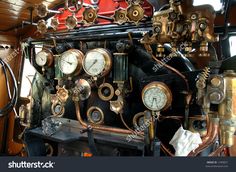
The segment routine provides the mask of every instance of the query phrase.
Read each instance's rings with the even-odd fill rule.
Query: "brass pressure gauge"
[[[96,48],[98,49],[94,49],[87,52],[83,61],[83,68],[86,73],[91,76],[95,77],[100,77],[104,76],[109,73],[112,66],[112,59],[111,55],[109,51],[103,48]]]
[[[36,64],[41,67],[46,66],[51,66],[53,62],[53,55],[51,51],[45,49],[41,51],[36,54],[35,59]]]
[[[98,107],[94,106],[93,106],[89,108],[87,112],[87,115],[88,121],[94,124],[102,124],[104,121],[104,114],[102,110]]]
[[[172,94],[170,90],[167,85],[161,82],[152,82],[144,87],[142,91],[142,99],[143,103],[149,110],[154,111],[159,111],[167,109],[171,104],[172,100]]]
[[[71,49],[63,53],[59,59],[58,64],[59,68],[61,71],[63,73],[67,75],[75,74],[79,74],[82,68],[82,63],[84,56],[84,54],[80,51],[76,49]]]

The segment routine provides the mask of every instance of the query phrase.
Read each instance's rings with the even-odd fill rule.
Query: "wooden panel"
[[[59,2],[56,0],[13,0],[1,0],[0,3],[0,32],[5,32],[14,27],[21,25],[22,21],[30,21],[30,12],[29,7],[31,7],[35,8],[36,5],[42,3],[43,3],[49,7],[50,8],[54,6],[59,3],[60,4],[64,2],[62,1]],[[35,18],[36,17],[36,13],[34,9],[33,14],[33,18]]]
[[[17,38],[13,36],[7,35],[0,35],[0,41],[1,45],[3,43],[14,45],[18,44],[17,43]],[[0,54],[8,54],[11,52],[2,52],[1,50]]]

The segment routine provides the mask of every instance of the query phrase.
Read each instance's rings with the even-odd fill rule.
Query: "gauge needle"
[[[97,58],[88,69],[88,72],[97,62]]]
[[[152,104],[152,108],[154,104],[154,101],[156,101],[156,98],[154,96]]]
[[[72,65],[72,63],[63,59],[61,60],[69,64],[70,65]]]

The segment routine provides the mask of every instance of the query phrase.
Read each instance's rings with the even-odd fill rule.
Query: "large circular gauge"
[[[73,74],[77,74],[81,71],[82,67],[82,61],[84,57],[83,53],[80,51],[76,49],[71,49],[63,53],[59,59],[58,64],[61,71],[63,73],[67,75]]]
[[[35,61],[37,65],[41,67],[46,66],[51,66],[53,62],[53,54],[48,50],[43,50],[41,51],[36,54]]]
[[[142,100],[144,105],[150,110],[155,111],[159,111],[167,109],[171,104],[172,100],[172,95],[170,90],[166,84],[159,82],[153,82],[147,85],[146,85],[142,91]]]
[[[83,67],[85,71],[88,75],[93,76],[100,77],[105,75],[110,71],[112,64],[112,60],[111,55],[108,50],[101,48],[96,48],[98,49],[94,49],[87,52],[83,61]]]

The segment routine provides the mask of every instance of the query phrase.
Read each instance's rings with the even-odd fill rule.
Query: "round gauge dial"
[[[111,56],[111,55],[106,49],[100,48],[96,48],[98,49],[94,49],[87,52],[83,61],[83,67],[86,73],[91,76],[99,76],[99,75],[103,76],[107,74],[110,71],[112,63]]]
[[[159,82],[153,82],[144,87],[144,88],[142,92],[142,100],[144,105],[150,110],[154,111],[158,111],[163,110],[167,108],[171,105],[172,100],[172,96],[171,92],[166,84]]]
[[[93,106],[89,108],[87,112],[87,115],[89,122],[96,124],[102,124],[104,121],[104,114],[102,110],[98,107],[94,106]]]
[[[51,65],[53,61],[53,57],[52,53],[48,50],[43,50],[39,52],[36,54],[35,60],[37,65],[42,67],[48,65],[46,66],[50,66]]]
[[[74,49],[72,49],[63,53],[60,58],[58,62],[59,67],[63,74],[69,75],[75,73],[77,73],[76,74],[80,72],[82,68],[82,61],[84,56],[82,52],[78,50]]]

